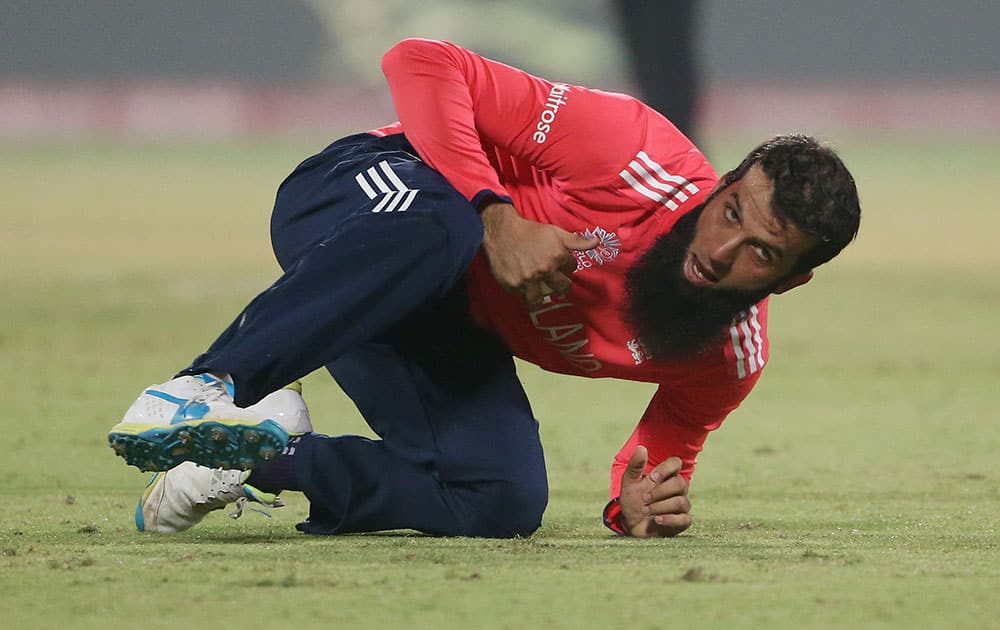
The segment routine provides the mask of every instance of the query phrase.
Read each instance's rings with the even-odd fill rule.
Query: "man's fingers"
[[[576,271],[578,263],[576,257],[568,250],[565,251],[566,255],[562,257],[557,266],[558,270],[567,275],[574,273]]]
[[[650,474],[650,477],[653,482],[658,483],[679,473],[682,467],[682,461],[677,457],[670,457],[657,465]]]
[[[686,480],[678,475],[654,485],[643,495],[642,499],[645,504],[651,504],[655,502],[677,496],[685,496],[687,493],[688,485]]]
[[[545,297],[555,292],[564,295],[569,289],[571,284],[570,280],[561,274],[555,273],[551,273],[541,280],[528,281],[520,286],[519,290],[522,294],[526,303],[530,306],[536,306],[542,304]]]
[[[682,514],[666,514],[658,515],[653,518],[654,522],[662,529],[660,534],[667,537],[676,535],[684,531],[690,527],[693,521],[691,515],[683,512]]]
[[[683,495],[678,496],[673,496],[669,498],[651,503],[643,506],[643,515],[656,515],[685,514],[689,512],[691,507],[690,499]]]
[[[551,272],[545,276],[544,280],[540,282],[549,288],[549,292],[556,292],[563,296],[571,289],[571,280],[564,274],[557,272]]]
[[[642,479],[644,471],[648,461],[648,455],[646,447],[639,445],[634,449],[622,478],[623,484],[627,481],[637,481]]]
[[[551,293],[551,289],[541,281],[534,281],[523,284],[521,289],[525,302],[530,306],[536,306],[541,304],[545,296]]]
[[[597,238],[588,238],[572,232],[562,231],[563,238],[562,239],[563,245],[568,249],[578,251],[583,251],[592,249],[601,243]]]

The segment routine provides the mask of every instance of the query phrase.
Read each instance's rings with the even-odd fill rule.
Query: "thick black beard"
[[[730,325],[737,314],[758,302],[771,292],[770,288],[750,293],[696,286],[691,284],[683,275],[683,266],[687,251],[694,237],[697,220],[704,208],[704,204],[679,219],[669,233],[662,235],[627,273],[626,321],[634,327],[643,345],[655,359],[667,360],[685,358],[695,355]]]

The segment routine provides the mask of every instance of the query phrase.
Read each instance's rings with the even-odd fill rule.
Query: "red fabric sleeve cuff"
[[[603,511],[603,519],[604,525],[617,534],[623,536],[627,535],[626,532],[619,523],[619,518],[621,515],[621,508],[619,498],[615,497],[608,502]]]

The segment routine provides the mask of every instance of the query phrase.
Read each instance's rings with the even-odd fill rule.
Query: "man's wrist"
[[[496,201],[483,206],[480,213],[484,228],[483,240],[484,246],[488,251],[496,240],[503,237],[513,221],[519,218],[519,216],[511,203]]]
[[[516,211],[511,203],[496,199],[488,203],[483,204],[480,208],[480,213],[484,221],[496,222],[505,220],[511,218],[512,215],[517,215]]]

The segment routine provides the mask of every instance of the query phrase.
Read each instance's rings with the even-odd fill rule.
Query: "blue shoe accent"
[[[194,376],[196,378],[210,385],[215,384],[222,386],[231,398],[235,396],[235,392],[234,385],[216,377],[208,373],[202,373]]]
[[[151,478],[145,487],[146,489],[138,501],[135,512],[135,524],[138,531],[145,531],[145,525],[142,510],[144,500],[147,498],[149,489],[156,481],[160,474],[158,471]]]
[[[205,417],[209,410],[209,406],[205,403],[179,398],[158,390],[148,389],[144,394],[178,405],[178,408],[171,419],[169,424],[175,424],[189,420],[197,420]]]
[[[142,513],[142,503],[141,498],[137,503],[135,511],[135,523],[137,530],[141,532],[145,531],[144,526],[144,521]]]
[[[260,422],[207,419],[203,420],[189,420],[169,425],[146,426],[144,430],[131,423],[121,423],[113,427],[108,437],[110,447],[128,463],[144,471],[166,471],[187,460],[206,467],[244,470],[253,468],[279,455],[289,439],[287,431],[274,420],[267,419]]]

